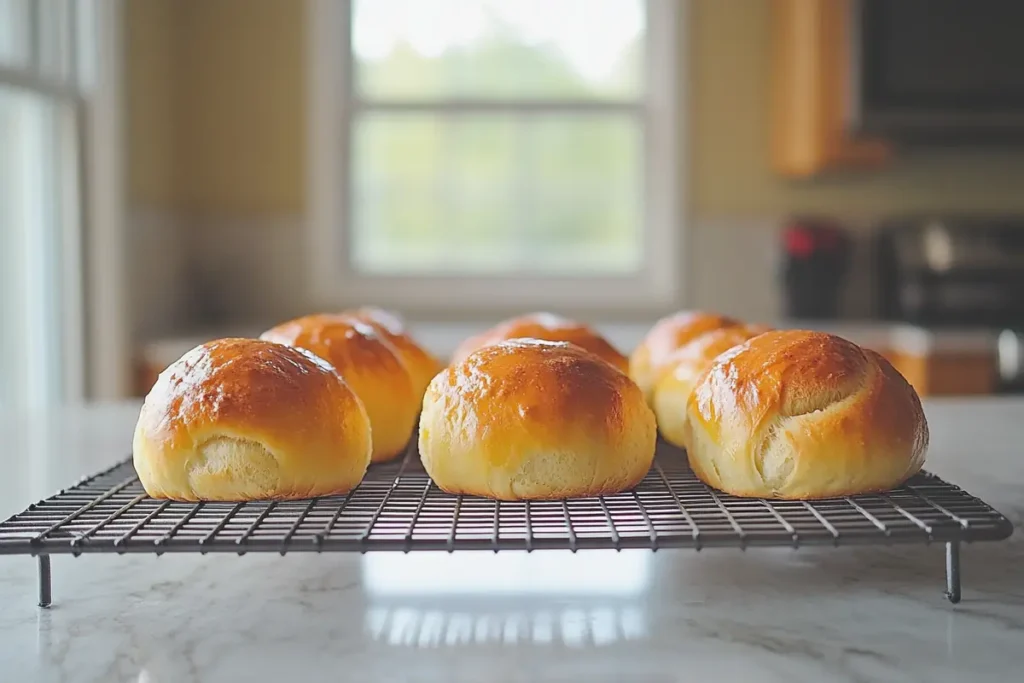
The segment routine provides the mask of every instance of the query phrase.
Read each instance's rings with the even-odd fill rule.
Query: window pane
[[[27,65],[30,59],[29,0],[0,0],[0,65],[11,67],[22,67]]]
[[[75,74],[78,86],[85,91],[91,90],[96,84],[97,79],[98,43],[98,37],[99,29],[97,0],[75,0],[73,5],[74,15],[72,28],[74,35],[75,49],[73,53],[73,59],[77,73]]]
[[[74,74],[72,62],[73,4],[74,0],[44,0],[37,3],[39,15],[38,35],[39,55],[39,71],[45,77],[54,81],[64,83],[71,81]]]
[[[493,274],[530,272],[574,275],[633,273],[642,261],[642,131],[637,119],[627,114],[524,114],[448,115],[391,113],[363,115],[353,127],[351,261],[359,271],[385,274]]]
[[[355,0],[353,12],[352,35],[357,93],[364,97],[392,99],[453,98],[635,98],[642,95],[645,21],[644,0]]]
[[[63,328],[62,281],[62,259],[72,256],[62,253],[63,219],[75,208],[63,205],[66,162],[73,164],[74,145],[62,135],[69,112],[62,107],[34,94],[0,86],[0,407],[49,405],[60,400],[63,394],[63,340],[67,331]]]

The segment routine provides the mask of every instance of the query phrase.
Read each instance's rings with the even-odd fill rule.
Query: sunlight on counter
[[[503,552],[499,554],[477,552],[452,555],[445,553],[418,553],[416,557],[388,553],[368,554],[362,557],[363,586],[369,596],[430,596],[439,594],[458,595],[486,594],[491,595],[576,595],[625,597],[642,594],[649,584],[652,555],[649,551],[585,551],[575,554],[557,551],[528,553],[522,552]]]
[[[541,646],[602,647],[626,641],[642,640],[647,637],[647,613],[642,607],[598,607],[539,610],[487,611],[480,613],[460,610],[420,609],[413,607],[369,608],[365,616],[365,631],[373,641],[393,646],[424,648],[491,645],[510,646],[529,644]]]

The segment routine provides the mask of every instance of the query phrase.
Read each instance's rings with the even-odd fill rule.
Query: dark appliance
[[[1024,21],[1024,3],[1019,0],[986,0],[974,3],[957,0],[854,0],[851,6],[851,92],[849,119],[852,130],[906,142],[1024,143],[1024,40],[1020,39]]]
[[[889,222],[880,229],[877,239],[877,307],[882,319],[938,328],[984,327],[999,332],[997,355],[1001,391],[1024,392],[1024,219],[919,219]]]
[[[878,306],[883,318],[931,326],[1024,327],[1024,220],[979,220],[946,218],[908,220],[888,223],[881,228],[878,237],[878,260],[879,270]]]
[[[811,218],[798,218],[790,222],[783,231],[783,252],[782,273],[785,313],[790,319],[834,319],[839,317],[842,290],[850,263],[851,241],[842,228],[826,220]]]

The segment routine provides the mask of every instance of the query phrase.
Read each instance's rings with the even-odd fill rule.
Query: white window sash
[[[8,368],[7,375],[15,386],[7,388],[24,406],[37,407],[84,399],[84,335],[81,316],[81,234],[80,155],[78,122],[86,102],[72,78],[75,69],[73,27],[75,8],[66,0],[59,2],[27,2],[27,25],[23,26],[27,59],[22,63],[0,66],[0,83],[13,91],[35,96],[48,103],[40,119],[27,124],[36,130],[25,130],[26,139],[44,143],[42,148],[32,150],[30,157],[20,159],[10,171],[18,174],[18,180],[47,177],[44,192],[56,192],[56,196],[34,196],[24,208],[29,212],[18,219],[17,224],[45,226],[44,230],[14,230],[6,241],[17,253],[9,256],[15,281],[31,282],[33,296],[27,299],[25,291],[8,292],[6,313],[24,324],[22,339],[12,341],[18,349],[13,356],[20,364]],[[33,181],[28,187],[39,189]]]
[[[83,190],[87,198],[84,219],[85,300],[87,365],[87,394],[93,400],[122,399],[131,395],[132,379],[131,319],[128,311],[126,200],[124,132],[125,128],[122,77],[124,66],[122,24],[124,0],[89,0],[96,21],[94,63],[87,63],[79,75],[90,88],[90,101],[83,118],[84,170]]]
[[[53,99],[76,103],[81,101],[79,90],[74,85],[58,82],[39,75],[32,71],[26,69],[6,67],[0,63],[0,83],[36,93]]]
[[[517,308],[555,308],[581,310],[656,309],[676,304],[684,297],[683,278],[679,277],[684,243],[679,207],[685,206],[686,182],[680,160],[686,157],[678,131],[685,129],[684,107],[678,106],[683,90],[678,77],[685,72],[684,30],[688,0],[647,0],[647,86],[642,100],[575,100],[529,99],[506,101],[454,99],[415,101],[359,100],[351,92],[351,1],[308,0],[308,194],[309,276],[313,301],[321,308],[365,303],[430,310]],[[351,122],[361,112],[382,110],[438,112],[450,114],[494,111],[525,115],[558,111],[628,114],[643,120],[644,170],[643,270],[627,276],[431,276],[388,276],[357,272],[347,257],[350,200],[349,153]]]
[[[58,121],[58,157],[52,160],[58,180],[60,214],[56,218],[58,229],[51,247],[60,244],[61,262],[61,330],[62,400],[115,399],[129,395],[131,375],[130,348],[130,324],[126,308],[124,254],[124,199],[121,88],[121,36],[122,0],[56,0],[51,3],[30,2],[30,59],[22,66],[0,66],[0,83],[62,103],[69,114]],[[55,29],[45,35],[41,30],[44,12],[63,10]],[[88,52],[94,45],[100,48],[94,59]],[[85,19],[95,20],[94,28],[82,25]]]

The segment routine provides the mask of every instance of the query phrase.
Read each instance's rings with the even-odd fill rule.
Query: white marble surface
[[[1024,662],[1024,536],[1018,533],[1008,541],[963,548],[964,600],[954,607],[943,598],[943,548],[688,551],[441,555],[99,556],[53,558],[54,606],[47,611],[35,607],[35,561],[27,557],[0,557],[0,681],[132,681],[152,683],[204,681],[734,681],[1021,681]],[[116,406],[43,418],[0,416],[5,476],[0,482],[0,517],[127,453],[135,406]],[[928,467],[993,503],[1019,525],[1024,514],[1024,399],[935,401],[926,405],[934,437]]]

